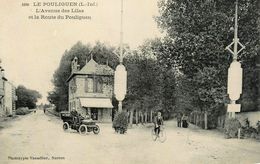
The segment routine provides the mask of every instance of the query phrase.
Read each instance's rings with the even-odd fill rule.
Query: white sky
[[[47,92],[52,90],[53,86],[51,80],[54,72],[57,68],[62,55],[65,50],[70,48],[78,41],[85,43],[90,43],[94,44],[97,41],[105,42],[115,46],[119,45],[120,35],[120,0],[99,0],[93,1],[98,3],[98,7],[92,7],[84,8],[86,15],[91,15],[93,20],[72,21],[74,20],[29,20],[27,17],[35,11],[36,7],[22,7],[20,3],[25,2],[53,2],[57,1],[64,2],[68,0],[16,0],[0,0],[0,57],[2,60],[1,66],[4,67],[6,77],[17,86],[21,84],[31,89],[38,90],[44,98],[38,102],[46,103]],[[157,0],[124,0],[124,42],[135,48],[142,43],[145,39],[152,38],[161,35],[153,18],[154,15],[158,15]],[[87,0],[72,0],[70,1],[87,2]],[[50,9],[59,9],[54,7]]]

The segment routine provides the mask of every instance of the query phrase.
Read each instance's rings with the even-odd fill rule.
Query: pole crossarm
[[[234,44],[234,41],[224,49],[228,50],[231,54],[235,55],[234,54],[234,53],[231,49],[230,47]]]
[[[241,43],[240,43],[238,38],[238,43],[241,47],[239,51],[236,53],[239,54],[244,48],[245,50],[245,46]]]
[[[236,52],[232,50],[231,47],[234,43],[235,44],[234,40],[232,43],[225,48],[227,50],[232,54],[234,55],[235,53]],[[239,54],[244,48],[245,50],[245,46],[240,42],[239,43],[239,38],[238,41],[235,43],[238,44],[242,47],[237,51],[236,55],[237,54]]]
[[[233,60],[237,60],[238,55],[244,48],[245,50],[245,46],[241,43],[239,42],[238,33],[238,1],[236,1],[235,12],[235,19],[234,38],[232,43],[226,47],[226,51],[227,50],[231,53],[233,54]],[[238,44],[241,48],[238,51]],[[231,46],[233,46],[233,50],[232,51]]]
[[[115,51],[112,52],[120,59],[120,54],[119,54]]]

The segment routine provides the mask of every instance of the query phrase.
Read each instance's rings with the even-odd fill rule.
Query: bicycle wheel
[[[162,141],[162,143],[166,141],[167,138],[165,130],[161,130],[160,134],[159,135],[159,139],[161,143]]]
[[[155,133],[154,129],[151,129],[151,134],[153,141],[156,141],[157,137],[156,133]]]

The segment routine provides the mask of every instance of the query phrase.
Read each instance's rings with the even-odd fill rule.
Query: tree
[[[128,86],[127,95],[125,100],[124,105],[130,113],[130,122],[135,112],[135,119],[137,124],[139,120],[144,123],[148,120],[152,121],[152,113],[159,110],[163,112],[165,118],[169,118],[171,112],[172,112],[175,101],[174,97],[175,83],[175,78],[173,68],[169,67],[164,63],[159,63],[157,58],[162,49],[162,43],[160,39],[156,38],[157,39],[149,40],[145,41],[133,54],[126,57],[125,62],[128,73]]]
[[[235,7],[234,0],[229,1],[221,0],[201,0],[197,1],[187,0],[160,0],[158,4],[160,14],[156,19],[160,28],[166,32],[166,36],[163,40],[163,48],[158,59],[163,62],[167,62],[169,66],[177,69],[186,80],[192,85],[192,90],[184,90],[189,97],[177,98],[179,102],[191,101],[190,110],[202,110],[212,113],[216,113],[220,104],[226,103],[227,70],[232,60],[232,56],[224,48],[231,43],[234,36],[233,33]],[[242,51],[239,56],[239,60],[242,62],[245,72],[250,72],[249,70],[255,66],[255,59],[259,50],[259,38],[260,34],[257,28],[257,19],[259,15],[257,8],[257,0],[247,1],[249,0],[239,0],[239,37],[241,42],[246,45],[246,50]],[[244,87],[243,94],[249,94],[256,86],[253,76],[256,75],[252,72],[245,74]],[[180,85],[185,85],[185,83],[177,83]],[[251,98],[257,96],[254,94]]]
[[[40,93],[37,91],[28,89],[25,87],[21,85],[19,85],[16,90],[16,94],[18,98],[18,100],[16,102],[16,106],[17,108],[22,107],[29,107],[27,108],[32,109],[36,108],[37,99],[41,98],[42,97]]]

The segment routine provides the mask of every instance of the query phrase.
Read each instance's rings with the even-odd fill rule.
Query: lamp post
[[[228,83],[227,88],[228,86],[228,92],[231,102],[228,106],[229,117],[235,117],[235,112],[240,112],[240,109],[241,105],[236,103],[235,101],[239,99],[240,95],[242,92],[242,74],[243,72],[241,67],[241,63],[237,61],[238,54],[246,47],[239,42],[238,33],[238,12],[237,14],[238,6],[238,1],[236,1],[235,10],[235,18],[234,37],[233,42],[225,48],[233,55],[233,60],[228,70]],[[241,47],[238,51],[238,44]],[[233,46],[233,50],[232,51],[231,46]]]
[[[123,54],[124,56],[123,49],[123,0],[121,0],[121,22],[120,39],[120,54],[118,55],[120,60],[120,64],[116,67],[115,75],[114,92],[117,100],[119,101],[118,110],[120,113],[122,110],[122,102],[124,99],[126,94],[127,78],[127,72],[123,64]]]

